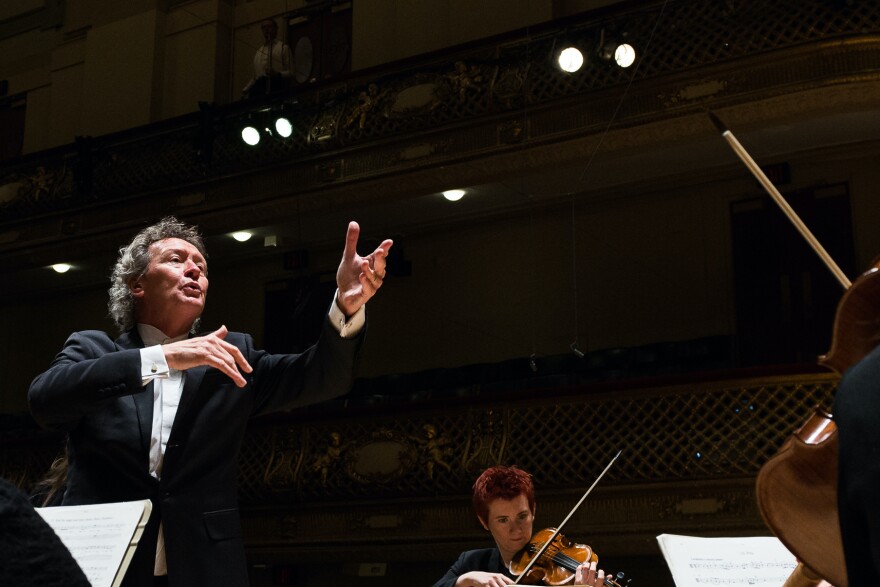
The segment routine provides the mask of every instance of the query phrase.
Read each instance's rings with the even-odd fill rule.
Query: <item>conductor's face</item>
[[[191,325],[204,309],[208,285],[206,260],[193,244],[178,238],[168,238],[153,243],[149,248],[151,258],[145,274],[131,284],[131,292],[138,301],[138,322],[159,326],[169,321]]]

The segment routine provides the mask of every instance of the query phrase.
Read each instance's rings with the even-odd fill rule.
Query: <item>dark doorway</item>
[[[769,197],[737,201],[730,206],[735,289],[737,358],[740,366],[812,362],[829,348],[835,311],[844,289],[828,268],[790,221]],[[806,189],[785,195],[788,202],[822,245],[851,280],[856,274],[851,213],[847,183]]]
[[[324,280],[316,276],[306,276],[267,283],[265,298],[265,349],[274,353],[298,353],[304,351],[318,339],[336,290],[336,284],[332,277]]]
[[[26,101],[24,94],[0,99],[0,161],[8,160],[22,155],[25,129]]]

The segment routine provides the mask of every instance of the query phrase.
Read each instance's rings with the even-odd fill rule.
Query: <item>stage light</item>
[[[569,46],[559,52],[557,59],[557,63],[560,69],[569,73],[573,73],[579,70],[582,66],[584,62],[584,58],[582,52],[575,47]]]
[[[626,43],[622,43],[616,47],[614,55],[615,62],[622,68],[626,68],[630,66],[634,63],[636,56],[634,48],[630,45]]]
[[[613,61],[620,67],[625,69],[634,63],[636,56],[635,48],[624,40],[629,36],[625,33],[613,33],[606,36],[604,28],[601,32],[597,52],[600,58],[605,61]]]
[[[248,231],[236,231],[238,232],[233,232],[231,236],[238,242],[245,242],[249,240],[253,235],[253,233]]]
[[[292,133],[292,125],[289,119],[283,116],[279,116],[275,121],[275,129],[278,135],[284,138],[290,137]]]
[[[457,189],[449,190],[443,192],[443,196],[448,200],[453,202],[458,201],[466,194],[465,190]]]
[[[58,273],[61,274],[65,273],[70,270],[72,266],[66,263],[51,264],[51,268]]]
[[[251,146],[255,146],[259,143],[261,138],[259,130],[254,126],[249,124],[242,128],[241,135],[242,140],[247,144]]]

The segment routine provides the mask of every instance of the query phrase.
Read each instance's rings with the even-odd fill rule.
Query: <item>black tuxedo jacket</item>
[[[447,572],[433,587],[453,587],[459,576],[472,571],[479,571],[495,573],[500,573],[512,578],[514,577],[504,565],[500,553],[497,548],[489,548],[487,549],[480,549],[463,552],[458,559]]]
[[[237,457],[249,417],[321,401],[346,393],[352,383],[354,362],[364,333],[353,339],[342,339],[327,320],[317,344],[301,355],[272,355],[254,348],[250,335],[230,332],[225,340],[239,348],[254,370],[244,375],[248,383],[240,389],[225,374],[213,368],[197,367],[186,371],[181,400],[167,444],[160,481],[149,475],[149,450],[153,413],[153,384],[142,386],[140,351],[143,344],[135,329],[114,340],[101,331],[85,331],[72,334],[49,368],[32,382],[28,396],[32,414],[43,427],[68,432],[69,472],[62,506],[151,499],[154,510],[122,585],[151,587],[159,522],[163,523],[169,583],[173,587],[208,585],[246,586],[248,582],[237,502]]]

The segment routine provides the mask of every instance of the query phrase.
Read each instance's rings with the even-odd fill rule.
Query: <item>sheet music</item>
[[[120,583],[152,508],[150,500],[126,502],[80,506],[67,506],[40,508],[35,509],[51,527],[71,553],[93,587],[111,587]]]
[[[741,586],[758,587],[781,587],[797,565],[796,559],[776,537],[713,538],[706,538],[664,534],[656,537],[672,574],[676,587],[737,587]]]

